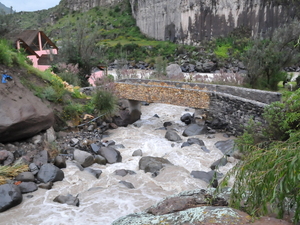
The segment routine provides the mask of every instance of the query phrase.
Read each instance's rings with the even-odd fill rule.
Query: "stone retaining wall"
[[[206,113],[209,118],[217,118],[226,128],[226,130],[230,131],[235,135],[239,135],[243,132],[243,128],[251,118],[255,121],[264,123],[262,116],[265,107],[272,102],[279,101],[281,100],[281,94],[276,92],[263,91],[238,87],[218,85],[194,83],[178,82],[157,80],[125,79],[115,83],[116,87],[117,95],[121,98],[150,102],[148,103],[156,102],[191,107],[197,109],[202,109],[204,113]]]

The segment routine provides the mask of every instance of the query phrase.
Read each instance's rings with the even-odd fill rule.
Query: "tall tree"
[[[254,40],[252,46],[243,56],[243,60],[248,70],[248,79],[249,85],[253,88],[267,88],[273,90],[277,90],[278,82],[284,79],[284,75],[281,71],[286,67],[292,65],[299,61],[300,57],[299,47],[300,29],[300,23],[297,21],[290,23],[278,28],[274,32],[269,34],[269,38],[262,40],[258,38]]]

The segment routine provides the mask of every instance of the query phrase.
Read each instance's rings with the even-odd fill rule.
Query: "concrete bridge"
[[[258,122],[264,122],[262,115],[264,108],[270,103],[281,100],[281,93],[273,92],[223,85],[219,85],[199,83],[193,83],[170,81],[143,79],[123,79],[115,83],[116,91],[119,98],[140,101],[145,101],[149,103],[163,103],[183,106],[195,108],[199,114],[206,114],[207,118],[214,120],[217,120],[226,127],[226,129],[237,135],[243,133],[243,128],[248,122],[251,119]]]

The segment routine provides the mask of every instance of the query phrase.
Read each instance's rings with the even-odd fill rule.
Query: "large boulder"
[[[16,141],[34,136],[41,131],[46,130],[53,125],[55,120],[53,110],[44,103],[37,97],[20,83],[19,79],[13,79],[13,81],[10,81],[4,84],[0,82],[0,142],[9,142]]]
[[[113,117],[113,124],[114,122],[117,126],[121,126],[125,127],[130,124],[132,124],[140,119],[141,115],[141,105],[139,101],[129,100],[125,99],[121,99],[120,101],[119,99],[119,110],[118,114]]]
[[[19,187],[13,184],[3,184],[5,185],[0,185],[0,212],[6,211],[7,210],[21,203],[23,198],[22,195],[21,191]]]
[[[182,70],[180,66],[177,64],[172,64],[166,67],[166,69],[167,77],[170,79],[174,77],[176,78],[177,77],[183,76]]]

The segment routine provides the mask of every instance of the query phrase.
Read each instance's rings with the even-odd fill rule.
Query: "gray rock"
[[[182,75],[183,74],[181,68],[178,64],[172,64],[166,67],[166,69],[167,77],[171,79],[173,77],[177,77]]]
[[[225,166],[227,163],[227,158],[225,157],[223,157],[219,159],[213,163],[213,164],[209,167],[213,170],[220,168],[221,166]]]
[[[184,142],[181,147],[181,148],[195,144],[198,144],[200,146],[205,146],[204,142],[198,138],[188,138],[187,141],[188,142]]]
[[[75,149],[74,152],[74,160],[78,162],[82,167],[87,167],[91,166],[94,162],[94,158],[93,155],[87,152],[79,150],[80,149]]]
[[[38,173],[39,169],[35,163],[30,163],[29,166],[29,171],[34,175],[36,175]]]
[[[195,178],[200,179],[212,185],[212,187],[215,187],[215,189],[218,185],[218,179],[220,179],[221,178],[223,174],[217,172],[212,170],[212,171],[207,172],[203,171],[193,171],[191,172],[191,176]]]
[[[107,161],[107,162],[111,164],[119,162],[122,162],[122,157],[119,151],[111,147],[102,147],[99,151],[100,155],[104,157]]]
[[[54,115],[52,108],[47,106],[42,100],[34,95],[29,89],[24,87],[19,80],[18,77],[15,77],[13,82],[5,84],[1,90],[5,89],[5,87],[10,89],[9,90],[4,98],[3,94],[1,99],[0,116],[0,142],[11,142],[29,138],[37,134],[41,131],[46,130],[53,125],[55,120]]]
[[[21,203],[23,199],[23,197],[20,189],[17,185],[11,184],[2,184],[4,185],[0,185],[0,212],[3,212]]]
[[[230,140],[223,141],[219,141],[215,143],[215,146],[225,155],[231,157],[235,150],[236,152],[237,148],[234,147],[235,144],[233,139],[228,139]]]
[[[54,182],[57,181],[62,181],[64,178],[64,172],[57,167],[52,164],[48,163],[43,165],[42,166],[39,171],[37,175],[37,179],[42,182],[45,183],[49,182],[50,181]]]
[[[29,182],[31,181],[32,183],[35,179],[35,178],[32,172],[23,172],[19,174],[15,177],[15,179],[16,181]]]
[[[97,170],[90,168],[84,168],[84,171],[86,171],[90,173],[96,177],[98,179],[102,173],[102,170]]]
[[[177,142],[178,142],[182,141],[181,137],[174,131],[170,130],[168,130],[165,135],[165,138],[170,141]]]
[[[142,156],[143,154],[141,149],[137,149],[139,150],[135,150],[132,155],[133,156]]]
[[[22,194],[27,193],[33,192],[37,190],[38,189],[38,185],[37,187],[36,183],[32,182],[23,182],[18,185],[22,193]]]
[[[50,128],[46,130],[46,141],[50,143],[55,141],[56,139],[56,135],[55,131],[53,127],[50,127]]]
[[[139,169],[144,170],[146,174],[148,172],[149,172],[153,173],[158,172],[164,167],[168,165],[172,165],[173,164],[166,159],[158,157],[146,156],[144,157],[142,157],[139,162]]]
[[[207,129],[205,125],[191,124],[184,130],[184,131],[182,135],[185,136],[185,137],[198,135],[205,134],[207,133]]]
[[[41,151],[37,154],[34,156],[33,163],[39,167],[41,167],[41,166],[50,162],[50,158],[49,154],[47,150],[43,150]]]
[[[0,153],[0,164],[3,164],[4,166],[11,165],[13,163],[15,159],[13,153],[9,151],[5,150],[1,150]]]
[[[61,156],[63,155],[59,155],[55,157],[54,161],[54,165],[58,167],[59,168],[66,168],[66,161],[65,157]]]
[[[50,190],[52,187],[53,186],[53,182],[51,180],[50,182],[44,183],[39,184],[38,187],[44,189]]]
[[[79,207],[79,202],[80,204],[79,200],[77,196],[75,197],[70,194],[69,194],[65,196],[64,195],[60,195],[56,197],[53,201],[56,202],[63,204],[71,205]]]
[[[103,156],[99,155],[95,155],[94,162],[95,163],[102,165],[106,165],[107,161],[106,160]]]
[[[119,183],[123,184],[124,185],[128,188],[130,189],[134,189],[135,188],[133,184],[129,182],[125,181],[120,181]]]
[[[100,146],[94,143],[92,143],[91,146],[93,152],[97,154],[98,154],[99,149],[100,151]]]
[[[181,116],[180,120],[186,124],[188,125],[192,123],[194,120],[193,116],[189,113],[185,113],[185,114]]]
[[[131,170],[120,169],[118,170],[117,170],[113,173],[116,175],[124,177],[125,176],[128,174],[132,175],[137,174],[135,172]]]

